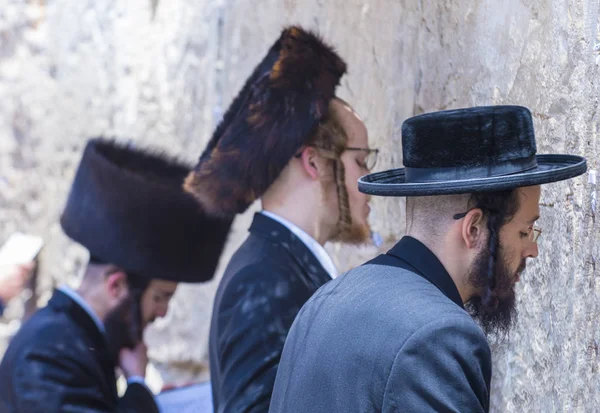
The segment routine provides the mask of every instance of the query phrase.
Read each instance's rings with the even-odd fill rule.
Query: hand
[[[21,293],[25,286],[35,266],[36,265],[32,262],[25,264],[17,264],[7,265],[0,267],[0,300],[6,303]]]
[[[141,342],[133,349],[124,348],[120,350],[119,359],[120,357],[120,367],[127,379],[133,376],[138,376],[144,378],[148,361],[147,352],[147,348],[143,342]]]

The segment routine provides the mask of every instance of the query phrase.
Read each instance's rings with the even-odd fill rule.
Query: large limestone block
[[[16,230],[39,233],[47,239],[31,304],[44,305],[53,286],[65,282],[76,285],[86,253],[63,236],[57,222],[86,137],[100,134],[131,139],[139,145],[150,144],[194,162],[226,108],[284,25],[298,23],[320,32],[348,62],[349,72],[342,82],[339,94],[357,109],[369,128],[370,144],[381,149],[378,170],[402,165],[400,126],[407,117],[427,111],[488,104],[521,104],[532,108],[540,152],[573,152],[586,155],[591,169],[598,170],[600,157],[598,101],[600,94],[598,83],[599,1],[595,0],[418,1],[262,0],[146,1],[47,2],[4,0],[0,15],[0,242]],[[595,412],[600,402],[598,383],[600,292],[597,280],[600,251],[600,229],[597,220],[597,186],[591,175],[545,187],[542,197],[542,235],[538,260],[532,261],[518,288],[520,319],[509,341],[494,344],[493,411]],[[214,281],[200,286],[180,286],[168,316],[148,331],[155,390],[163,383],[177,383],[208,378],[207,346],[209,322],[214,292],[228,259],[244,238],[258,204],[237,219]],[[384,246],[351,247],[334,244],[326,246],[341,270],[349,269],[391,246],[404,232],[404,199],[376,197],[373,201],[372,227],[383,236]],[[7,337],[17,327],[24,308],[18,301],[10,308],[0,333]]]

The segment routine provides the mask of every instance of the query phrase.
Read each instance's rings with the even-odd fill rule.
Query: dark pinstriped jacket
[[[234,255],[229,263],[217,292],[211,324],[210,341],[210,361],[214,408],[215,413],[255,413],[268,411],[271,394],[283,346],[289,329],[298,311],[317,289],[332,279],[306,245],[283,225],[262,214],[256,214],[250,229],[250,235]]]

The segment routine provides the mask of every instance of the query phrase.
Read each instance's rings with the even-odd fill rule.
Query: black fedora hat
[[[370,174],[359,178],[359,190],[364,193],[381,196],[425,196],[497,191],[549,183],[567,179],[586,173],[586,159],[580,156],[555,154],[537,155],[532,117],[529,109],[519,106],[489,106],[436,112],[421,115],[407,119],[402,126],[403,168]]]

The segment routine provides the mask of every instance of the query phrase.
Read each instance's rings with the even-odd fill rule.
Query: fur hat
[[[201,210],[191,195],[182,190],[181,185],[190,168],[172,159],[152,153],[138,150],[110,141],[98,138],[90,140],[84,150],[61,220],[62,228],[68,236],[88,249],[94,259],[113,264],[144,278],[151,279],[155,278],[189,283],[209,281],[213,276],[229,231],[231,220],[210,217]]]
[[[185,189],[193,194],[207,213],[229,216],[245,211],[251,203],[262,195],[277,178],[287,163],[306,141],[316,126],[327,114],[329,103],[335,94],[335,90],[346,69],[346,64],[331,47],[325,44],[317,35],[294,26],[284,29],[279,38],[256,68],[229,108],[196,166],[185,181]]]

